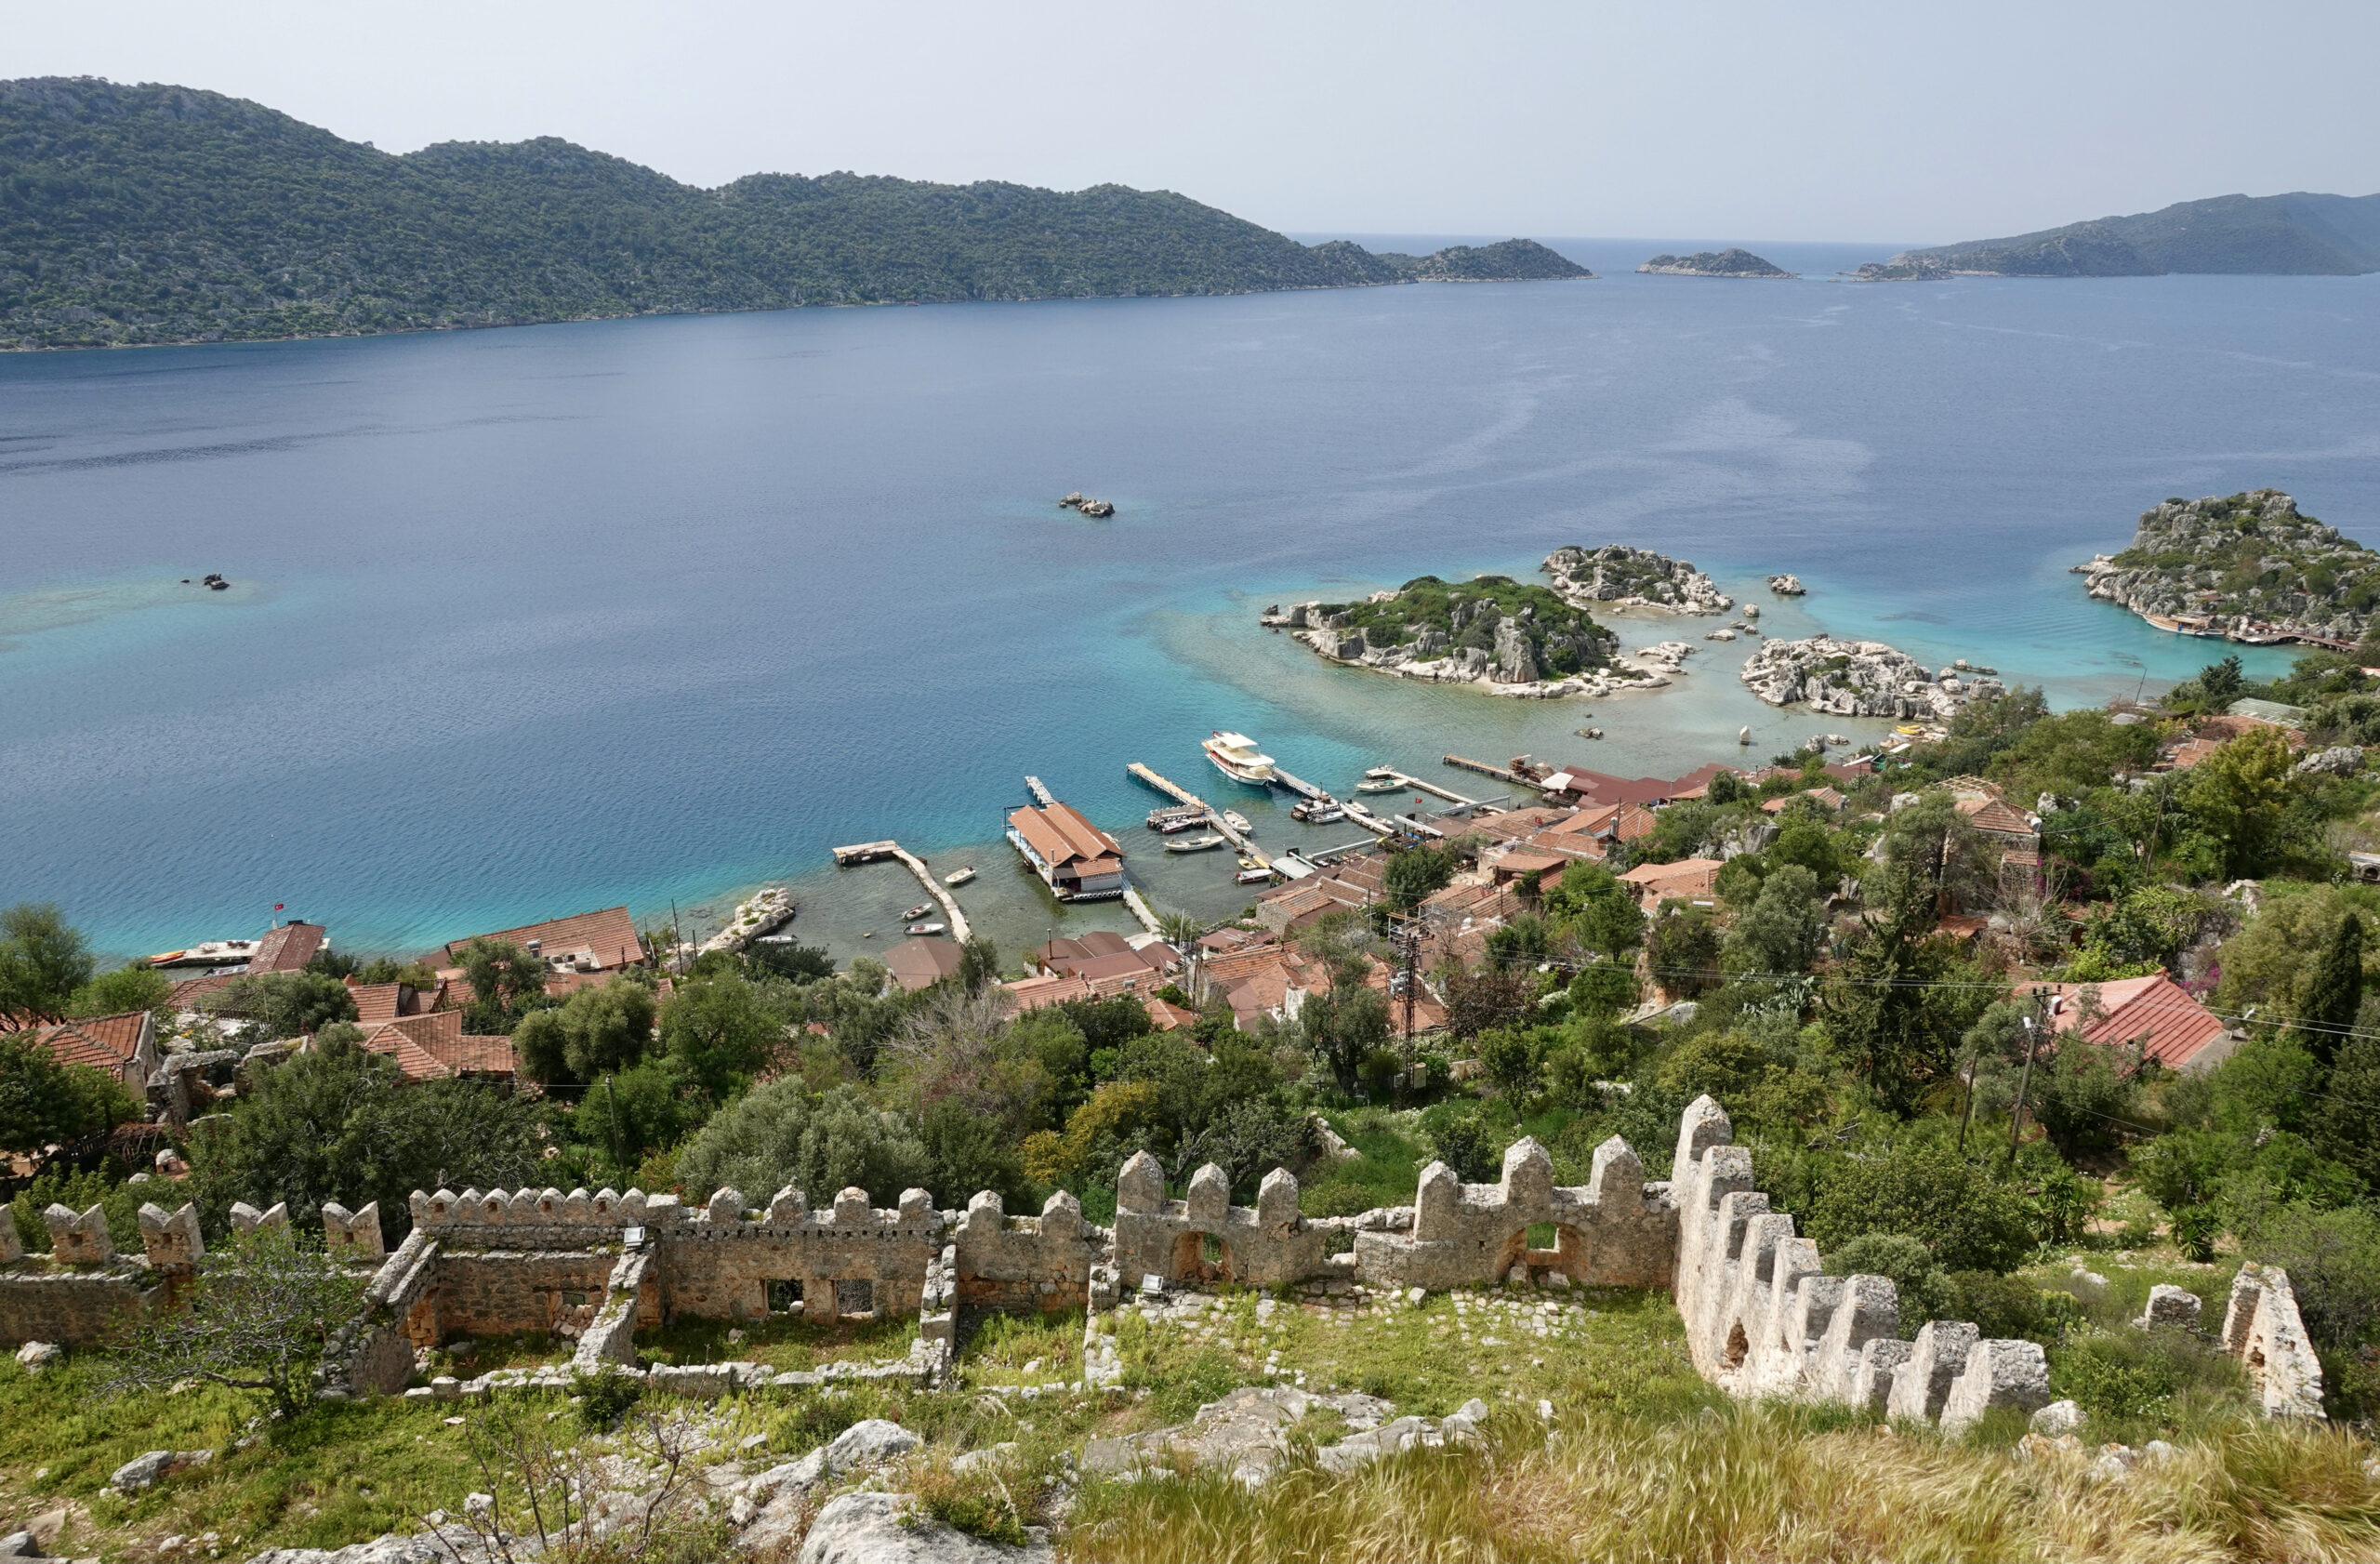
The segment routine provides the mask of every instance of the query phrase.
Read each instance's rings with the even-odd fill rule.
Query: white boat
[[[1222,814],[1223,822],[1244,836],[1253,835],[1253,828],[1247,817],[1236,811],[1226,809]]]
[[[1272,870],[1260,867],[1250,867],[1238,870],[1235,875],[1235,881],[1243,884],[1250,884],[1265,882],[1272,879]]]
[[[972,866],[967,866],[944,877],[946,886],[957,887],[969,882],[977,875]]]
[[[259,942],[252,938],[204,942],[180,951],[162,953],[149,958],[149,964],[159,967],[195,965],[214,966],[244,963],[254,956]]]
[[[1356,784],[1356,791],[1368,794],[1376,794],[1399,791],[1402,784],[1393,778],[1367,776]]]
[[[1304,800],[1291,809],[1292,819],[1308,824],[1326,824],[1342,820],[1346,817],[1344,809],[1334,800]]]
[[[906,931],[908,934],[914,936],[937,935],[945,933],[945,925],[939,921],[924,921],[910,924]]]
[[[917,905],[904,912],[902,918],[904,921],[910,921],[925,918],[934,910],[932,903]]]
[[[1271,757],[1261,752],[1255,741],[1237,732],[1220,731],[1213,734],[1202,746],[1210,761],[1227,776],[1245,785],[1267,789],[1275,778],[1275,763]]]
[[[1166,852],[1173,854],[1188,854],[1210,850],[1224,845],[1226,839],[1218,834],[1210,833],[1197,837],[1169,841],[1163,844]]]
[[[1364,774],[1367,778],[1382,779],[1394,782],[1397,780],[1400,774],[1393,766],[1382,765],[1369,768]]]

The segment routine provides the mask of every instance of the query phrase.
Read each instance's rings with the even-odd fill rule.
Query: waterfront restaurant
[[[1026,807],[1010,815],[1008,837],[1054,893],[1063,900],[1107,899],[1123,895],[1123,851],[1114,840],[1064,802],[1054,802],[1044,807]]]

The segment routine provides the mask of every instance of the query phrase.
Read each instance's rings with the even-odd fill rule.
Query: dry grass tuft
[[[1252,1492],[1217,1476],[1090,1488],[1064,1543],[1068,1557],[1111,1564],[1470,1561],[1975,1560],[2110,1561],[2368,1560],[2380,1557],[2380,1488],[2360,1471],[2369,1449],[2340,1431],[2259,1425],[2228,1426],[2163,1463],[2144,1463],[2124,1481],[2105,1480],[2079,1455],[2020,1463],[2005,1452],[1907,1432],[1890,1434],[1792,1408],[1752,1407],[1668,1425],[1612,1412],[1588,1413],[1546,1438],[1516,1418],[1501,1422],[1488,1450],[1416,1451],[1342,1478],[1302,1467]]]

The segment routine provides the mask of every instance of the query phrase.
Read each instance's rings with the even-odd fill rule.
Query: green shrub
[[[2004,1272],[2013,1269],[2034,1244],[2033,1235],[2020,1196],[1984,1171],[1945,1149],[1905,1145],[1881,1156],[1846,1160],[1831,1173],[1818,1194],[1805,1227],[1809,1236],[1829,1251],[1868,1233],[1898,1233],[1923,1241],[1945,1270]]]
[[[582,1426],[591,1432],[605,1432],[616,1427],[641,1398],[645,1386],[641,1380],[620,1372],[616,1367],[606,1362],[593,1374],[575,1371],[572,1377],[571,1393],[579,1399],[578,1417]]]

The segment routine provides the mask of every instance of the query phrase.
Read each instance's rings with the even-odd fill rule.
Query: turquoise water
[[[138,952],[255,929],[280,902],[353,948],[395,949],[595,905],[714,909],[763,879],[800,884],[802,934],[847,953],[877,947],[917,892],[892,868],[832,872],[828,846],[887,836],[983,874],[966,904],[1007,947],[1121,919],[1047,903],[996,837],[1029,771],[1119,833],[1157,903],[1212,913],[1241,903],[1219,856],[1167,862],[1137,821],[1157,800],[1122,774],[1134,758],[1218,797],[1196,745],[1214,727],[1244,728],[1299,774],[1337,788],[1383,760],[1465,789],[1438,755],[1575,757],[1611,771],[1669,773],[1726,754],[1748,722],[1761,756],[1845,723],[1760,708],[1732,680],[1749,643],[1708,646],[1673,690],[1598,703],[1515,703],[1329,668],[1252,622],[1265,603],[1488,569],[1525,576],[1556,545],[1625,540],[1688,557],[1765,604],[1765,626],[1888,639],[1930,662],[1965,656],[2074,704],[2183,676],[2207,651],[2083,598],[2067,565],[2122,542],[2156,499],[2273,484],[2360,537],[2380,513],[2380,279],[2176,278],[1887,286],[1634,277],[1652,242],[1567,245],[1603,282],[674,318],[408,338],[0,357],[0,900],[55,899],[108,950]],[[1266,843],[1344,841],[1241,796]],[[1091,523],[1051,503],[1074,488],[1117,501],[1115,520]],[[1709,621],[1626,621],[1629,639],[1698,638]],[[1812,595],[1786,605],[1757,590],[1768,570],[1801,574]],[[1817,272],[1851,255],[1778,245],[1771,258]],[[178,584],[211,570],[236,583],[224,594]]]

